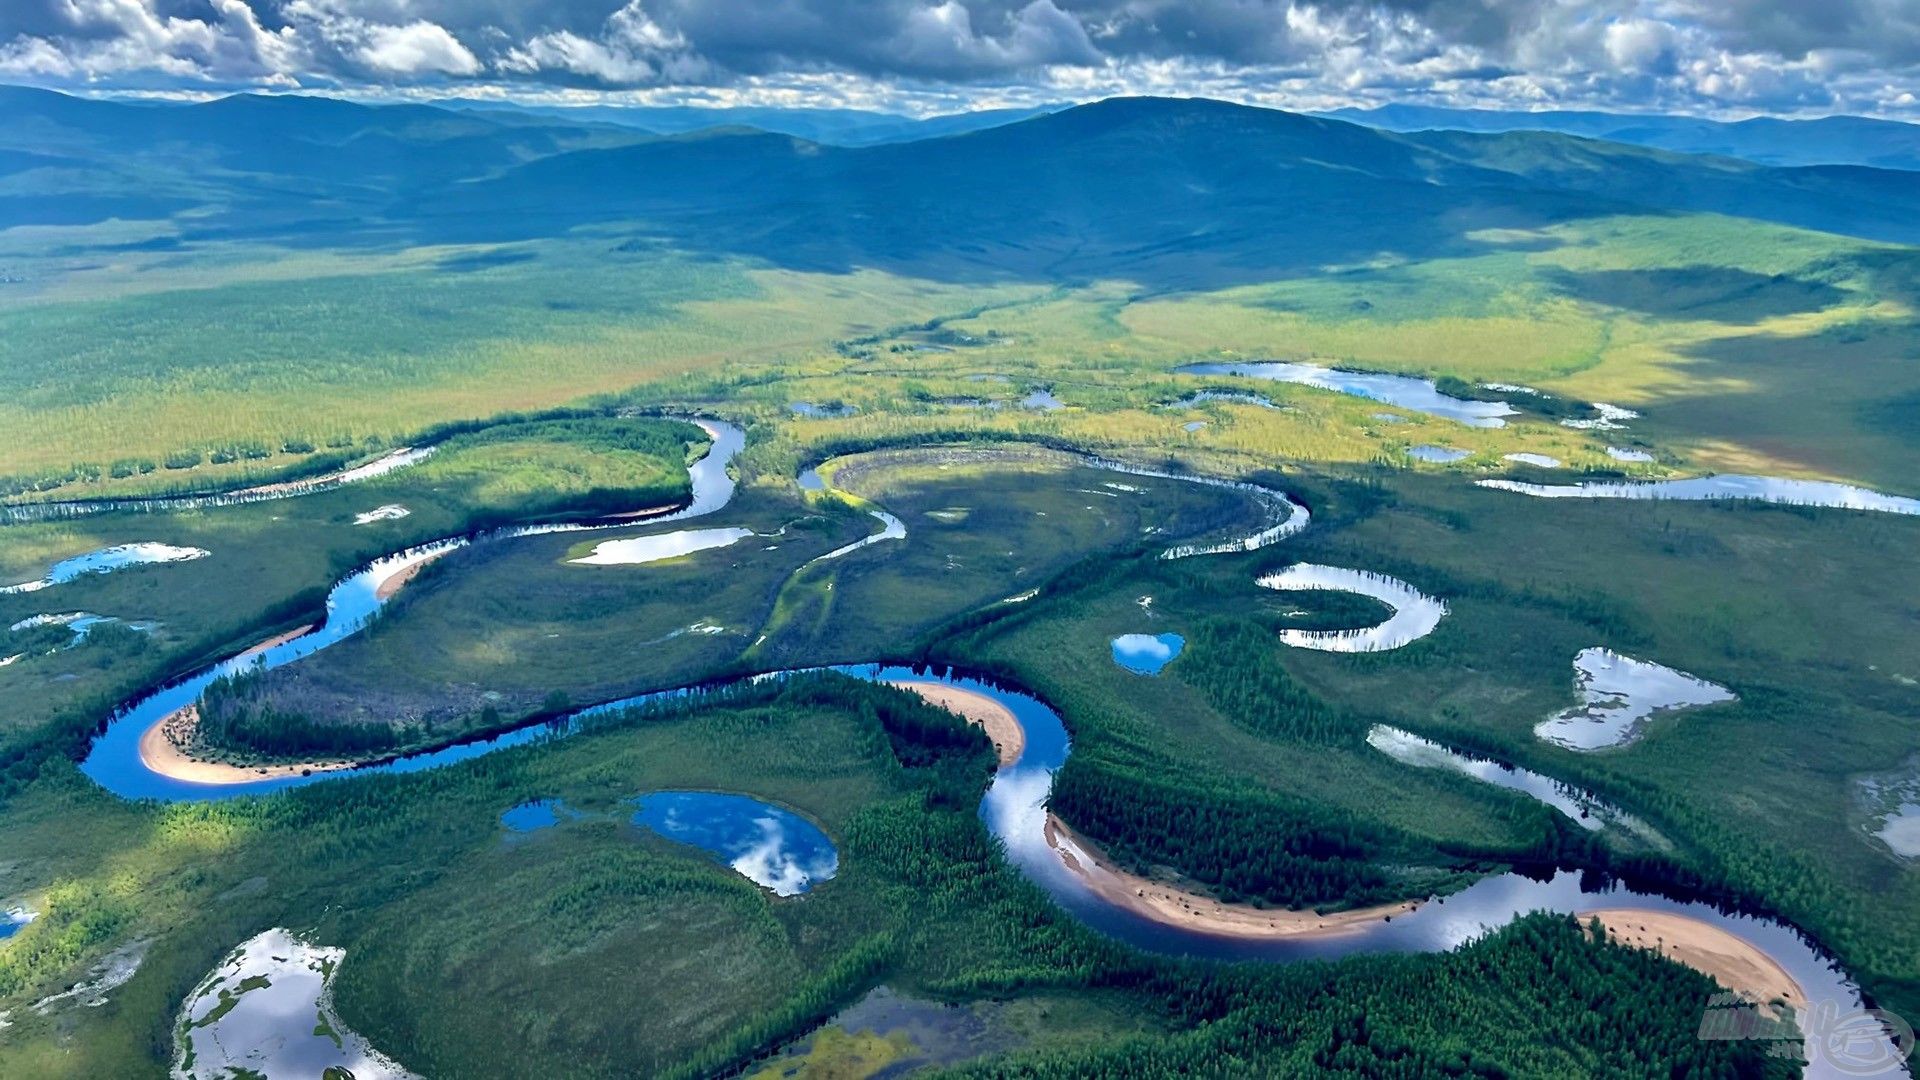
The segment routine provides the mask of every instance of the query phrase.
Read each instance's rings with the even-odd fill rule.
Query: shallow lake
[[[1749,475],[1727,474],[1676,480],[1633,482],[1592,482],[1569,485],[1544,485],[1494,479],[1475,481],[1479,486],[1545,498],[1630,499],[1703,501],[1727,499],[1763,501],[1782,504],[1827,507],[1920,515],[1920,499],[1889,495],[1847,484]]]
[[[834,876],[838,866],[837,850],[822,829],[801,816],[744,795],[694,791],[657,791],[637,798],[633,822],[671,840],[703,849],[742,875],[780,896],[795,896]]]
[[[1184,647],[1184,639],[1180,634],[1166,633],[1154,635],[1136,633],[1122,635],[1111,640],[1111,648],[1114,661],[1127,670],[1141,675],[1156,676],[1181,653]]]
[[[176,546],[155,542],[136,542],[99,549],[55,563],[43,577],[36,580],[0,587],[0,595],[35,592],[74,580],[85,575],[106,573],[133,566],[179,562],[207,557],[211,553],[201,548]]]
[[[1583,649],[1575,658],[1576,686],[1583,702],[1542,722],[1533,729],[1537,737],[1574,750],[1590,751],[1628,745],[1637,740],[1654,717],[1675,711],[1735,700],[1735,695],[1718,685],[1655,663],[1633,659],[1602,648]]]
[[[314,946],[281,928],[257,935],[234,950],[187,997],[175,1031],[175,1076],[196,1077],[262,1076],[268,1078],[334,1076],[341,1070],[356,1080],[397,1080],[410,1074],[370,1047],[363,1038],[345,1027],[334,1013],[326,992],[345,953],[342,949]]]
[[[1433,380],[1381,373],[1349,371],[1296,362],[1250,362],[1246,363],[1206,363],[1186,365],[1175,369],[1178,374],[1211,375],[1233,375],[1294,383],[1375,400],[1476,427],[1496,428],[1505,426],[1504,417],[1514,415],[1518,411],[1505,401],[1480,401],[1457,398],[1440,392]]]
[[[1375,652],[1400,648],[1433,632],[1448,611],[1446,604],[1397,579],[1372,572],[1305,563],[1300,563],[1257,579],[1258,586],[1276,590],[1326,590],[1353,593],[1377,599],[1394,610],[1386,621],[1371,627],[1329,631],[1290,629],[1280,630],[1280,640],[1289,646],[1331,652]]]
[[[1420,461],[1432,463],[1454,463],[1472,456],[1472,451],[1430,444],[1411,446],[1406,452],[1408,456]]]

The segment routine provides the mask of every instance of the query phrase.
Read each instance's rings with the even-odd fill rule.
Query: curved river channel
[[[1050,828],[1046,805],[1054,777],[1072,747],[1060,714],[1031,694],[961,672],[863,663],[827,669],[855,678],[899,684],[935,684],[987,697],[1010,711],[1025,735],[1019,757],[996,768],[979,814],[1011,863],[1082,923],[1131,945],[1158,953],[1237,961],[1323,960],[1367,952],[1429,952],[1451,950],[1526,913],[1633,909],[1686,915],[1736,936],[1770,956],[1799,984],[1816,1015],[1845,1018],[1865,1008],[1857,988],[1808,938],[1786,923],[1750,915],[1724,913],[1711,906],[1568,870],[1539,879],[1515,873],[1490,876],[1457,893],[1386,918],[1337,924],[1326,930],[1272,937],[1221,935],[1162,920],[1112,900],[1093,885],[1086,870],[1093,856],[1073,837]],[[631,527],[635,521],[531,525],[435,541],[389,555],[337,583],[329,597],[323,625],[265,650],[239,655],[147,693],[114,713],[81,766],[88,776],[122,798],[191,801],[253,795],[373,773],[410,773],[439,768],[506,748],[566,737],[630,708],[700,695],[714,686],[672,689],[609,702],[505,733],[347,770],[269,776],[228,783],[199,783],[174,778],[149,768],[140,751],[141,736],[173,712],[194,703],[212,680],[257,665],[272,669],[315,653],[358,632],[386,600],[379,586],[406,570],[459,547],[537,534]],[[744,433],[728,424],[699,420],[714,440],[712,451],[693,467],[693,499],[684,509],[646,521],[652,526],[706,515],[727,506],[735,486],[726,469],[744,444]],[[1807,1076],[1862,1075],[1830,1071],[1816,1054]],[[1236,542],[1191,550],[1249,550],[1259,543]],[[799,672],[776,672],[751,678],[785,678]],[[1275,492],[1280,508],[1294,505]],[[1304,524],[1304,509],[1289,524]]]

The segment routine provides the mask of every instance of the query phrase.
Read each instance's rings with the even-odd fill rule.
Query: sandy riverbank
[[[260,654],[287,642],[307,634],[314,629],[315,624],[309,623],[262,641],[240,653],[239,657],[246,657]]]
[[[1730,990],[1741,992],[1759,1004],[1781,1001],[1800,1011],[1808,1007],[1805,992],[1779,963],[1758,947],[1714,925],[1678,913],[1639,909],[1601,909],[1579,913],[1582,924],[1597,917],[1615,942],[1658,951],[1670,959],[1703,972]]]
[[[211,785],[241,784],[261,780],[352,768],[355,763],[348,761],[242,766],[204,760],[191,756],[184,747],[190,746],[199,717],[197,707],[190,705],[160,719],[141,736],[138,749],[142,764],[152,772],[183,782]]]
[[[1323,914],[1308,910],[1261,909],[1250,905],[1228,903],[1198,895],[1125,871],[1107,860],[1095,845],[1073,832],[1064,822],[1049,813],[1044,835],[1064,864],[1105,901],[1155,921],[1189,931],[1224,937],[1261,939],[1330,936],[1353,932],[1367,925],[1417,910],[1425,901],[1409,901]]]
[[[659,516],[680,509],[679,505],[670,504],[605,515],[604,520],[641,520]]]
[[[375,596],[378,601],[386,601],[419,574],[423,568],[454,549],[450,547],[411,563],[394,572],[376,586]]]
[[[992,698],[979,692],[946,685],[908,680],[893,680],[887,684],[917,694],[929,702],[956,714],[969,722],[982,727],[996,749],[999,765],[1004,768],[1018,761],[1025,748],[1024,730],[1010,709]]]

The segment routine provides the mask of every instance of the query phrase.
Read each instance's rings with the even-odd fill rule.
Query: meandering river
[[[1539,878],[1513,873],[1491,876],[1459,892],[1386,918],[1342,921],[1328,930],[1273,937],[1217,934],[1151,916],[1099,889],[1087,866],[1093,855],[1050,824],[1046,807],[1054,775],[1068,758],[1072,744],[1060,715],[1034,695],[960,672],[865,664],[832,668],[851,677],[898,684],[931,684],[988,698],[1013,714],[1023,735],[1018,755],[997,768],[979,812],[1011,863],[1068,912],[1098,931],[1149,951],[1230,960],[1294,961],[1387,951],[1448,951],[1527,912],[1625,909],[1682,914],[1731,934],[1778,961],[1814,1004],[1829,1003],[1843,1014],[1863,1007],[1858,990],[1806,937],[1787,924],[1755,916],[1723,913],[1708,905],[1566,870]],[[265,776],[215,784],[180,779],[152,769],[140,752],[141,736],[169,715],[195,702],[212,680],[257,665],[272,669],[313,654],[356,633],[386,600],[381,584],[443,554],[466,546],[537,534],[628,527],[632,521],[531,525],[439,540],[385,556],[338,583],[330,594],[323,624],[261,651],[242,654],[140,696],[111,716],[81,766],[88,776],[121,797],[179,801],[252,795],[366,774],[422,772],[514,746],[567,737],[628,708],[703,693],[700,687],[668,690],[583,709],[562,718],[357,769]],[[693,467],[693,497],[685,509],[648,521],[648,525],[698,518],[728,505],[735,486],[726,469],[744,444],[744,433],[729,424],[701,420],[714,441],[712,451]],[[1220,544],[1173,549],[1165,557],[1262,547],[1305,526],[1306,510],[1277,493],[1236,482],[1175,475],[1104,461],[1095,463],[1118,471],[1262,492],[1270,516],[1256,535]],[[752,678],[789,677],[786,671]]]

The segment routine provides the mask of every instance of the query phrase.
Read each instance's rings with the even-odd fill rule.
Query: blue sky
[[[310,90],[376,98],[464,96],[564,103],[673,103],[847,106],[920,113],[1089,99],[1125,93],[1195,94],[1299,109],[1400,102],[1503,108],[1564,107],[1718,115],[1856,113],[1920,119],[1920,0],[1324,0],[319,0],[0,0],[0,80],[84,91],[200,94],[241,90]]]

